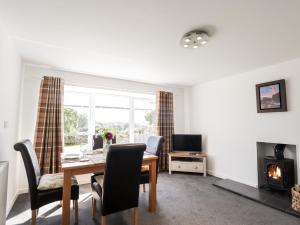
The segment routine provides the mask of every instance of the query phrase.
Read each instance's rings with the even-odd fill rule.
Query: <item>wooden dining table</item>
[[[77,175],[95,173],[104,172],[105,168],[106,160],[106,156],[103,152],[98,154],[94,154],[88,157],[89,159],[85,161],[80,160],[76,161],[66,160],[62,159],[62,168],[64,176],[63,193],[62,216],[62,225],[70,225],[70,208],[71,186],[71,182],[72,176]],[[156,191],[157,193],[156,186],[156,175],[157,177],[156,170],[156,166],[158,157],[154,155],[148,154],[145,153],[143,157],[143,165],[149,165],[150,178],[149,191],[149,197],[148,210],[153,213],[156,209]]]

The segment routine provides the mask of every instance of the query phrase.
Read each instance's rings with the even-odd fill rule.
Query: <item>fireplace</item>
[[[289,143],[280,144],[272,142],[257,142],[257,176],[258,180],[257,187],[259,188],[263,188],[267,187],[272,193],[275,190],[283,190],[287,187],[294,183],[300,183],[300,167],[298,157],[299,152],[298,151],[297,145]],[[290,171],[292,166],[293,165],[294,171]]]
[[[286,191],[290,191],[291,187],[293,187],[295,183],[294,166],[294,160],[292,159],[279,159],[275,157],[271,156],[268,156],[264,158],[264,169],[265,183],[265,187],[268,187],[273,189]]]

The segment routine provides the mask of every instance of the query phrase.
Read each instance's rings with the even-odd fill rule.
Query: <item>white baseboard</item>
[[[226,174],[218,173],[212,170],[207,170],[207,173],[213,176],[223,179],[230,179],[234,181],[248,185],[256,188],[258,187],[257,183],[254,183],[248,180],[234,177]]]
[[[30,192],[29,191],[29,189],[27,188],[22,188],[24,189],[19,189],[18,191],[18,195],[22,194]]]

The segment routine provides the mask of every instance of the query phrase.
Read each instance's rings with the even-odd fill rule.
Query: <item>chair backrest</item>
[[[103,148],[103,139],[101,135],[93,135],[93,150],[94,150],[98,149]],[[115,144],[116,142],[116,136],[114,136],[112,140],[112,144]]]
[[[101,135],[93,135],[93,150],[103,148],[103,139]]]
[[[164,140],[162,136],[150,136],[147,141],[147,145],[146,152],[150,153],[151,154],[155,155],[159,157],[163,147],[163,144]]]
[[[146,148],[146,144],[119,144],[115,145],[110,145],[107,155],[105,172],[103,186],[103,192],[102,215],[106,215],[127,209],[131,208],[138,207],[139,193],[139,184],[141,172],[141,167],[143,158],[143,154]]]
[[[112,140],[112,144],[116,144],[116,136],[113,136]]]
[[[161,136],[149,136],[148,140],[147,141],[147,145],[146,152],[154,155],[158,156],[158,161],[156,165],[156,171],[158,175],[159,165],[160,155],[162,151],[164,140],[165,139]],[[158,177],[159,176],[155,177],[158,178]]]
[[[32,203],[33,199],[35,199],[37,191],[37,187],[41,176],[40,169],[38,161],[35,150],[30,140],[27,139],[19,142],[14,145],[14,149],[21,152],[21,155],[24,163],[28,181],[30,191],[31,201]]]

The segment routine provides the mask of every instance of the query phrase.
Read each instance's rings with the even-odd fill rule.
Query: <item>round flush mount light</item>
[[[208,42],[208,38],[209,38],[207,33],[203,31],[195,30],[197,31],[192,31],[187,33],[182,37],[181,42],[180,41],[182,47],[185,48],[196,49],[203,45],[207,44]]]

